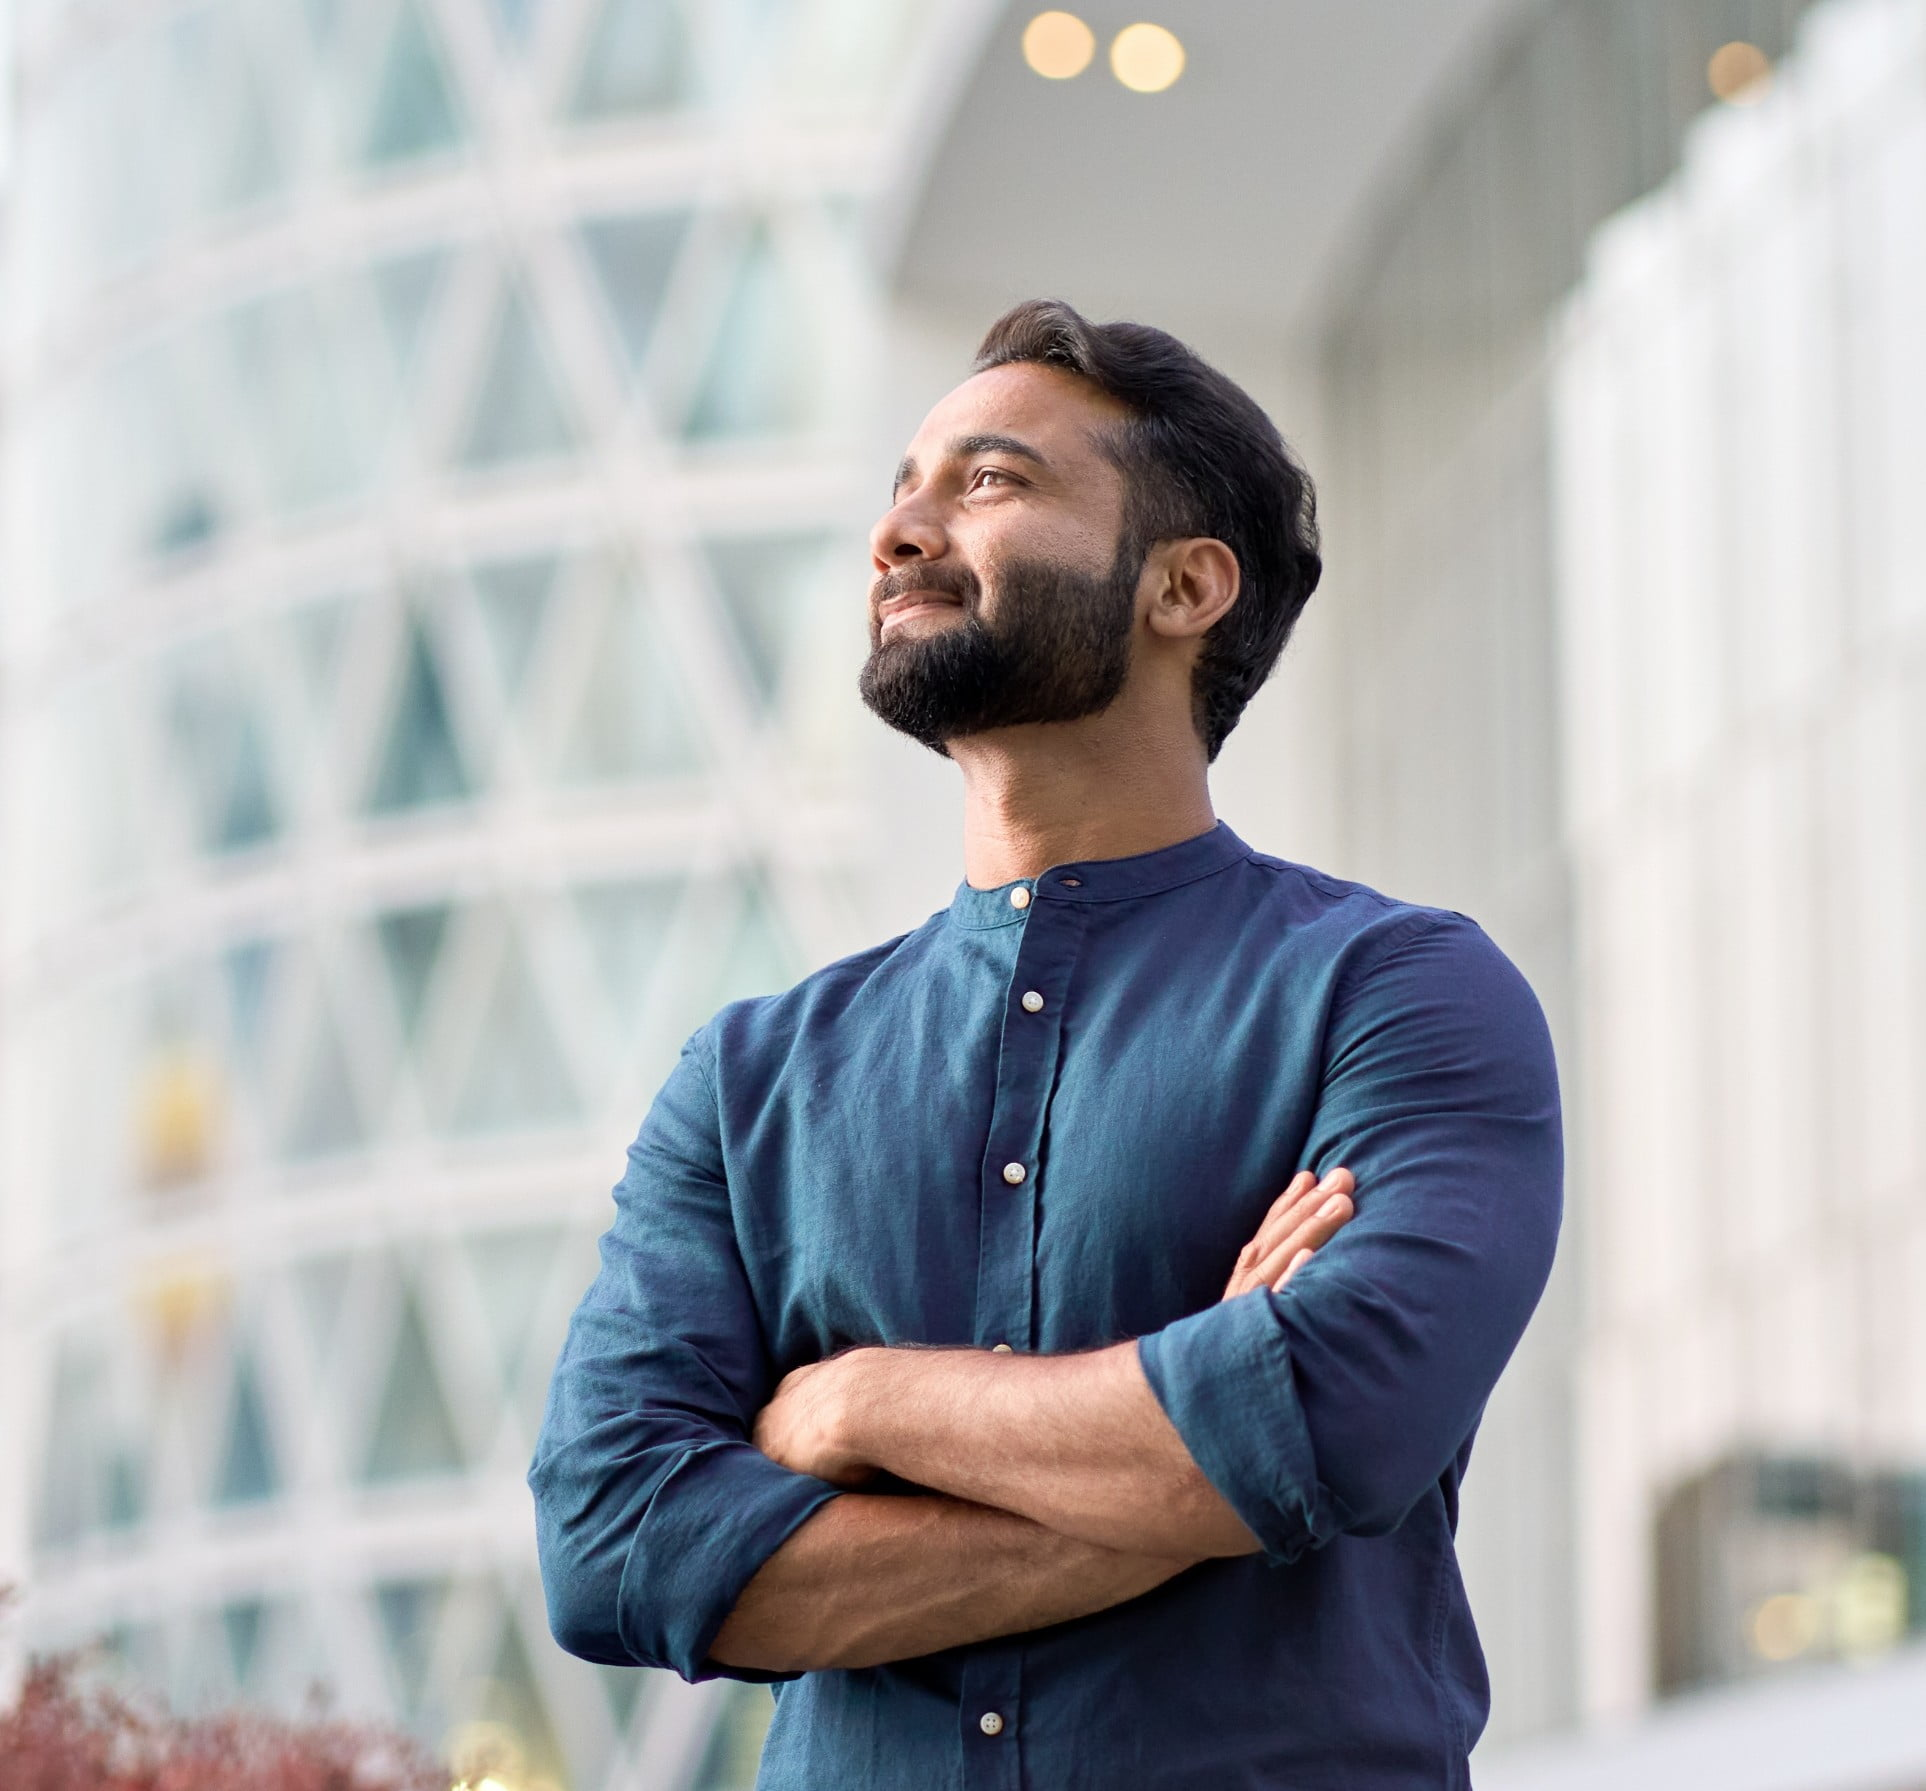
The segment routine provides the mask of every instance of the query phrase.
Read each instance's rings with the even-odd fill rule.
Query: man
[[[1547,1277],[1558,1223],[1560,1154],[1555,1076],[1540,1012],[1518,974],[1472,924],[1254,853],[1211,816],[1206,767],[1276,658],[1319,573],[1311,485],[1256,404],[1168,335],[1031,302],[994,325],[968,378],[922,424],[876,533],[864,699],[885,720],[955,760],[965,785],[964,881],[950,910],[775,997],[731,1005],[692,1040],[633,1145],[600,1275],[571,1325],[532,1476],[554,1632],[586,1658],[779,1683],[759,1784],[784,1791],[1001,1791],[1462,1786],[1488,1697],[1453,1550],[1457,1497],[1477,1419]]]

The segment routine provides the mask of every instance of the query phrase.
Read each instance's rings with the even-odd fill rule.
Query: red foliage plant
[[[34,1661],[13,1709],[0,1714],[0,1784],[8,1791],[448,1791],[451,1776],[412,1740],[382,1730],[331,1720],[289,1722],[252,1712],[185,1720],[152,1711],[107,1687],[87,1683],[72,1656]]]

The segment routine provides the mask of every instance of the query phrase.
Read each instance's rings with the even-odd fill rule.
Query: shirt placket
[[[1043,1190],[1047,1110],[1062,1047],[1064,1006],[1084,929],[1084,909],[1073,902],[1037,898],[1026,884],[1011,890],[1023,915],[1024,932],[1005,993],[994,1100],[981,1173],[981,1220],[974,1341],[983,1349],[1027,1351],[1035,1345],[1034,1285],[1039,1203]],[[960,1720],[964,1791],[1020,1791],[1022,1648],[1015,1642],[973,1650],[963,1672]]]

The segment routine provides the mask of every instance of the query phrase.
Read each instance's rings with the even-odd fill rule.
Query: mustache
[[[971,614],[979,607],[982,583],[973,572],[961,566],[918,563],[897,568],[877,579],[871,587],[870,602],[872,613],[880,606],[911,591],[930,591],[959,599]]]

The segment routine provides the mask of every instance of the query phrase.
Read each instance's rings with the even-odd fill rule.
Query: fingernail
[[[1332,1218],[1337,1216],[1343,1211],[1347,1200],[1341,1195],[1335,1195],[1321,1206],[1318,1213],[1318,1218]]]
[[[1328,1191],[1338,1186],[1338,1179],[1343,1172],[1341,1168],[1335,1168],[1326,1173],[1318,1185],[1319,1191]]]

